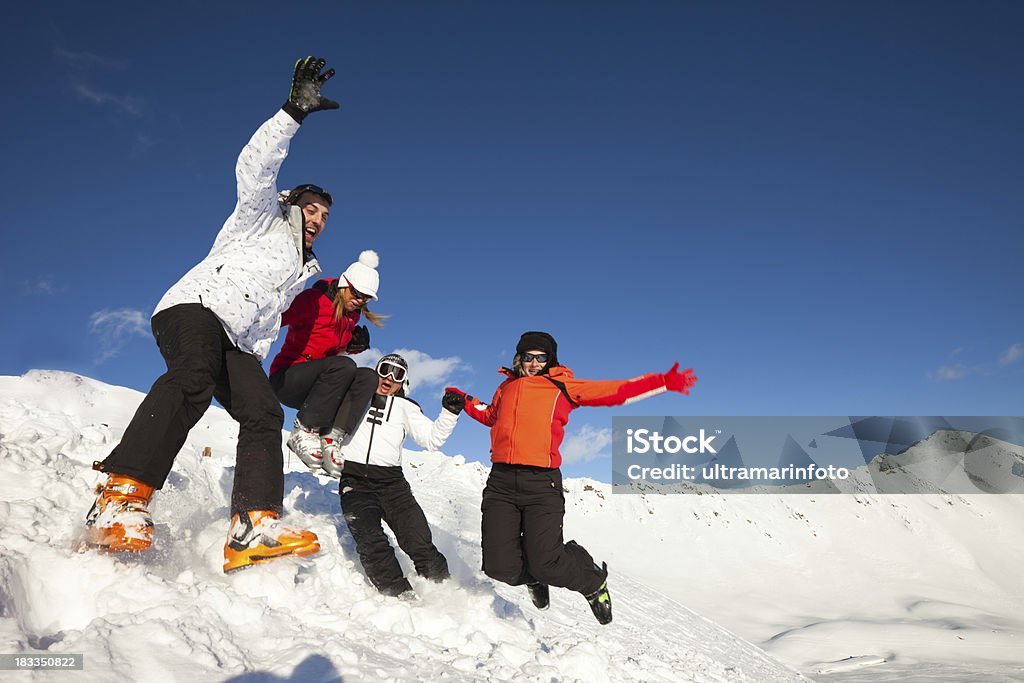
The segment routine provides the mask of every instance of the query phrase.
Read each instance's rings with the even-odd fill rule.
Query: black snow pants
[[[538,583],[567,588],[586,595],[594,592],[605,582],[606,574],[585,549],[574,541],[563,543],[564,496],[560,469],[494,463],[483,493],[482,508],[482,542],[483,570],[487,576],[510,585]]]
[[[446,559],[433,544],[430,530],[422,509],[415,499],[400,467],[377,466],[346,462],[339,484],[341,507],[347,525],[356,543],[357,551],[370,582],[382,593],[394,596],[412,588],[403,573],[381,524],[385,521],[393,532],[400,548],[412,559],[416,572],[423,577],[436,581],[447,579],[450,575]]]
[[[157,313],[152,320],[152,331],[168,369],[154,384],[134,415],[120,442],[103,462],[102,471],[130,476],[158,489],[162,487],[189,432],[206,411],[214,397],[239,424],[234,480],[231,503],[232,514],[253,510],[270,510],[281,513],[284,486],[281,430],[283,425],[283,413],[257,357],[234,346],[216,316],[200,304],[180,304]]]
[[[285,405],[298,410],[297,417],[303,425],[325,434],[334,426],[351,435],[365,411],[378,385],[376,372],[371,368],[357,368],[353,360],[345,356],[330,356],[324,358],[298,363],[277,371],[270,378],[271,385],[279,400]]]

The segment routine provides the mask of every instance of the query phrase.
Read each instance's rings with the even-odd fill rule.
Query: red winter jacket
[[[500,371],[510,377],[497,388],[489,406],[474,398],[465,404],[465,412],[474,419],[491,428],[492,449],[491,462],[555,468],[560,467],[562,460],[559,450],[570,411],[580,406],[611,406],[629,403],[666,391],[664,374],[650,373],[628,380],[584,380],[575,378],[569,368],[555,365],[548,374],[529,377],[513,377],[506,368]]]
[[[335,321],[333,299],[337,289],[338,278],[321,280],[297,296],[290,306],[282,315],[281,325],[289,328],[284,344],[271,364],[270,375],[298,363],[344,353],[352,337],[352,331],[362,316],[358,310],[344,316],[339,324]]]

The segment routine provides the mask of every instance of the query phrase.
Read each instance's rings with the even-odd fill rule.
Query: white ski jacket
[[[302,290],[306,279],[321,272],[315,257],[303,263],[303,217],[300,207],[283,205],[279,200],[276,184],[279,169],[288,152],[289,142],[300,126],[286,112],[279,111],[256,131],[239,156],[236,167],[238,203],[218,234],[210,253],[167,291],[154,310],[154,314],[179,304],[198,303],[209,309],[218,317],[231,341],[243,352],[255,354],[262,362],[279,332],[281,315]]]
[[[435,422],[426,417],[416,403],[407,398],[375,394],[368,408],[352,437],[340,448],[345,461],[374,466],[400,466],[402,461],[402,445],[407,434],[419,445],[428,450],[438,450],[451,434],[458,420],[458,416],[443,408]]]

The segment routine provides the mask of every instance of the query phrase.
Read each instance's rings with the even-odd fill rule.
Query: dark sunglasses
[[[368,301],[372,298],[370,295],[366,294],[360,292],[350,285],[349,285],[348,289],[352,298],[364,301]]]
[[[406,377],[406,369],[399,365],[388,362],[380,364],[377,368],[377,374],[381,377],[386,379],[389,375],[395,382],[403,382]]]
[[[541,363],[547,363],[549,358],[548,354],[544,353],[535,354],[525,353],[521,353],[520,357],[523,363],[527,363],[535,360]]]
[[[330,194],[320,186],[313,184],[304,184],[294,188],[289,194],[286,203],[294,203],[305,192],[312,192],[322,196],[327,202],[329,206],[333,204],[333,200]]]

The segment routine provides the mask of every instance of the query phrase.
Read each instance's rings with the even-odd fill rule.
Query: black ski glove
[[[304,59],[300,59],[296,62],[289,99],[281,108],[300,124],[309,112],[341,108],[339,103],[320,96],[320,89],[325,82],[335,75],[335,71],[332,67],[322,74],[320,73],[326,63],[324,59],[309,56]]]
[[[370,345],[370,335],[366,326],[361,325],[353,327],[352,336],[349,343],[346,348],[347,354],[357,354],[367,350]]]
[[[466,399],[466,395],[456,391],[447,390],[442,399],[442,407],[456,415],[460,414],[464,408]]]

